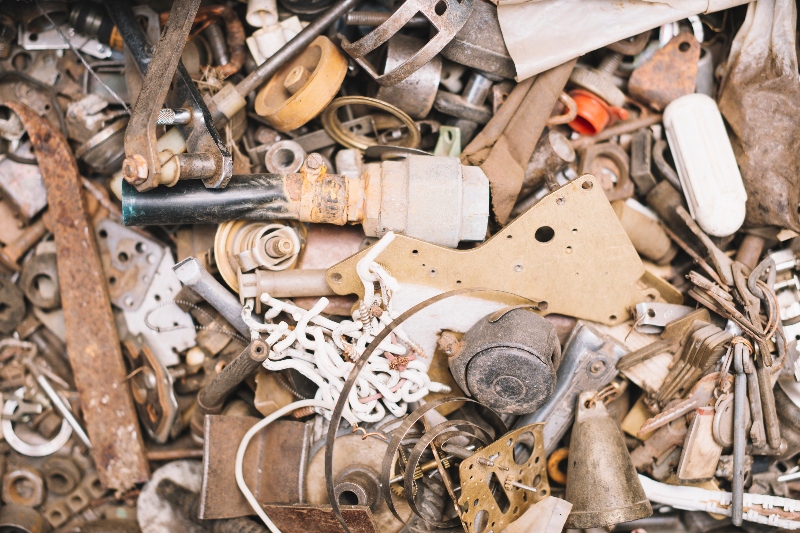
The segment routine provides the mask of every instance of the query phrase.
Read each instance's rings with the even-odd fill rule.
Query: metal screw
[[[345,15],[345,24],[351,26],[362,26],[375,27],[380,25],[387,21],[392,14],[387,12],[379,12],[353,11]],[[427,27],[430,21],[423,15],[416,15],[408,21],[404,27]]]
[[[512,480],[509,476],[505,481],[504,486],[508,491],[512,487],[516,487],[528,491],[533,492],[537,492],[537,489],[520,483]]]
[[[313,171],[317,171],[323,167],[325,163],[324,159],[319,153],[313,153],[308,155],[305,162],[306,169]]]

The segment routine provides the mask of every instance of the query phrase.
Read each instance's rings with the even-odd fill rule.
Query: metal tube
[[[224,189],[208,189],[198,180],[181,181],[171,188],[159,187],[141,194],[126,182],[122,184],[122,201],[123,223],[128,226],[216,223],[234,219],[259,220],[296,219],[297,215],[288,211],[289,200],[285,191],[285,175],[275,174],[254,174],[256,175],[235,176]]]
[[[328,27],[343,15],[361,2],[363,0],[341,0],[314,19],[311,23],[243,80],[236,87],[237,91],[243,98],[263,84],[268,79],[288,61],[306,49],[308,45]],[[218,120],[228,121],[224,115],[218,117],[215,113],[214,120],[218,127],[225,123]]]
[[[241,317],[242,306],[236,297],[227,290],[224,286],[211,276],[203,266],[192,256],[174,266],[173,270],[181,282],[202,297],[224,317],[234,328],[247,338],[250,338],[250,330]]]
[[[198,403],[210,409],[214,409],[222,405],[226,397],[240,384],[258,369],[267,357],[269,353],[269,346],[261,340],[253,340],[249,345],[204,387],[198,395]]]

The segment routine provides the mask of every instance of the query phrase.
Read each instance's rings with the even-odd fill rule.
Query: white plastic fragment
[[[691,215],[705,232],[712,236],[723,237],[735,233],[744,222],[747,196],[733,150],[720,112],[715,101],[709,96],[702,94],[691,94],[676,99],[666,107],[663,117],[667,138]]]

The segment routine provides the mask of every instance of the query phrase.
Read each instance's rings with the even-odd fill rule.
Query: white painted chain
[[[391,232],[377,242],[357,265],[357,272],[364,286],[365,295],[352,320],[334,321],[319,315],[330,301],[323,297],[308,311],[291,303],[263,294],[260,301],[269,308],[264,312],[264,323],[253,318],[254,300],[247,300],[241,316],[251,330],[251,337],[258,338],[263,333],[267,334],[265,341],[270,347],[270,355],[262,365],[270,371],[294,369],[317,385],[316,399],[329,404],[335,404],[355,361],[363,354],[367,346],[393,319],[392,296],[401,288],[396,280],[374,261],[395,237]],[[361,422],[377,422],[385,418],[386,410],[398,417],[406,415],[408,403],[417,402],[430,392],[450,392],[450,388],[443,384],[431,381],[427,373],[426,355],[399,326],[377,348],[361,371],[351,392],[345,410]],[[297,324],[292,331],[286,322],[271,323],[282,312],[290,314]],[[375,305],[382,309],[378,317],[371,313]],[[318,412],[329,418],[330,413],[318,408]],[[391,362],[397,357],[408,357],[398,362]],[[376,294],[375,283],[380,285],[380,294]]]

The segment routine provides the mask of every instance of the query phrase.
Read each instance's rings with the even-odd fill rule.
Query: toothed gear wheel
[[[595,94],[604,100],[610,105],[616,107],[621,107],[625,104],[626,98],[624,93],[614,85],[613,81],[605,74],[592,69],[576,66],[573,70],[570,76],[570,81],[575,85],[591,92]]]

